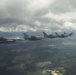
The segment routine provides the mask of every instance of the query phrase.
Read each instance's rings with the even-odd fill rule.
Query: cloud
[[[76,8],[75,2],[76,2],[75,0],[65,0],[67,1],[63,0],[56,0],[54,3],[49,6],[51,8],[49,8],[51,11],[52,12],[55,14],[61,14],[69,12],[74,12]]]
[[[33,1],[27,0],[0,0],[0,31],[27,31],[32,30],[30,31],[43,30],[57,30],[76,29],[75,25],[76,23],[76,19],[75,21],[76,17],[75,15],[76,11],[75,9],[76,7],[75,3],[76,1],[74,0],[66,0],[68,1],[62,0],[31,0]]]

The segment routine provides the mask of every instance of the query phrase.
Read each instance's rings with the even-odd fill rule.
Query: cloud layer
[[[30,31],[43,30],[65,30],[74,29],[75,31],[76,27],[76,3],[75,5],[76,1],[74,0],[0,0],[0,31],[27,31],[32,30]]]

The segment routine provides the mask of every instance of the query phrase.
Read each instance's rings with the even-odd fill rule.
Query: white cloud
[[[32,31],[41,30],[57,30],[76,29],[76,25],[75,27],[76,21],[76,12],[75,8],[76,8],[75,2],[76,2],[75,0],[65,0],[67,1],[63,0],[31,0],[33,1],[29,0],[0,0],[0,31],[25,31],[34,30]]]

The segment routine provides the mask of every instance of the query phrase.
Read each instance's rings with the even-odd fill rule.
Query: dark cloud
[[[75,2],[76,4],[76,1],[74,0],[56,0],[54,3],[49,6],[51,8],[49,8],[51,11],[52,12],[55,14],[61,14],[69,12],[73,12],[75,10],[76,6]]]
[[[76,1],[74,0],[50,0],[46,1],[48,0],[43,1],[45,0],[31,0],[33,1],[27,0],[1,0],[0,5],[0,31],[23,31],[27,30],[25,31],[30,30],[50,30],[67,29],[66,26],[69,26],[70,23],[70,26],[73,25],[71,21],[71,17],[70,19],[69,17],[70,21],[68,21],[67,17],[71,15],[71,14],[69,15],[67,14],[75,12],[76,5],[75,4]],[[75,17],[72,17],[72,19],[75,19]],[[47,14],[50,13],[50,15]],[[69,24],[66,24],[67,23]]]

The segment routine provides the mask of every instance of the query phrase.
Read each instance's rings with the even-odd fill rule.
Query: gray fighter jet
[[[13,43],[17,40],[8,39],[4,38],[5,37],[0,37],[0,44],[3,43]]]
[[[56,32],[55,31],[55,35],[49,34],[49,35],[44,32],[43,31],[44,37],[49,38],[65,38],[69,36],[73,35],[73,32],[69,33],[65,33],[64,31],[64,33],[60,35]]]
[[[29,36],[25,33],[23,33],[25,41],[26,40],[35,41],[43,39],[41,37],[31,36]]]
[[[64,32],[64,34],[59,35],[56,31],[55,33],[58,38],[64,38],[68,37],[68,34]]]
[[[49,35],[44,32],[43,33],[44,37],[49,38],[57,38],[57,35],[53,35],[51,34]]]
[[[64,32],[64,33],[60,35],[56,32],[54,33],[56,34],[58,38],[65,38],[73,35],[73,32],[69,33]]]

